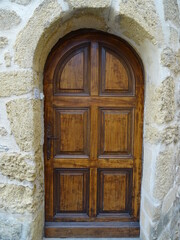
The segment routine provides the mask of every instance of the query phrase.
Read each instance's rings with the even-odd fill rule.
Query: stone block
[[[8,52],[7,51],[4,55],[4,59],[6,67],[10,67],[11,65],[12,57],[10,53]]]
[[[22,224],[18,222],[17,222],[12,218],[8,218],[7,216],[3,215],[4,216],[0,216],[0,240],[19,240],[21,239],[22,229]]]
[[[162,200],[168,192],[172,187],[174,179],[174,174],[173,170],[174,164],[174,152],[172,148],[168,148],[170,149],[166,149],[164,152],[160,152],[159,156],[157,158],[156,162],[154,178],[153,195],[156,199]]]
[[[4,9],[0,9],[0,30],[8,30],[16,26],[21,22],[21,18],[19,17],[15,11],[8,10]]]
[[[12,2],[22,5],[26,5],[31,4],[29,3],[33,0],[9,0]]]
[[[27,212],[32,213],[36,212],[38,208],[41,204],[43,200],[43,189],[39,187],[38,189],[36,185],[35,184],[32,188],[19,185],[9,184],[0,184],[0,211],[3,212],[19,213],[23,213]]]
[[[75,7],[76,9],[79,8],[105,8],[109,7],[111,3],[111,0],[90,0],[92,1],[80,0],[76,1],[72,0],[68,0],[66,1],[69,5],[69,7],[74,9]]]
[[[7,136],[8,132],[7,131],[4,127],[0,127],[0,136]]]
[[[179,34],[177,30],[175,28],[171,27],[170,28],[170,37],[169,41],[172,47],[176,48],[178,46],[179,40]]]
[[[158,25],[159,19],[159,18],[154,1],[134,0],[130,1],[119,1],[119,23],[123,32],[123,34],[133,40],[138,44],[142,42],[146,39],[150,39],[153,43],[157,43],[157,41],[162,41],[163,35],[162,30],[159,24]],[[115,11],[117,11],[116,8]]]
[[[32,221],[31,226],[31,231],[30,229],[31,235],[31,239],[33,240],[37,240],[42,239],[43,234],[44,218],[44,209],[42,208],[41,207],[40,211],[38,211],[34,220]]]
[[[5,48],[8,44],[8,39],[5,37],[0,37],[0,49],[1,49]]]
[[[177,26],[180,26],[180,20],[177,0],[163,0],[164,6],[165,19],[170,21]]]
[[[147,215],[148,215],[152,222],[153,222],[159,219],[161,214],[161,204],[157,204],[152,200],[151,200],[144,196],[143,207]]]
[[[146,147],[144,149],[144,158],[143,167],[142,186],[144,190],[148,193],[150,193],[151,189],[151,178],[152,170],[151,172],[152,162],[152,152],[150,148]]]
[[[15,153],[5,153],[1,154],[0,155],[0,160],[1,158],[0,165],[0,171],[3,175],[7,176],[12,179],[16,179],[21,181],[25,180],[33,182],[36,178],[36,174],[38,171],[38,165],[34,162],[33,161],[33,156],[29,155],[26,154],[26,155]]]
[[[175,111],[175,101],[174,97],[175,89],[174,79],[171,77],[167,77],[156,90],[154,94],[154,99],[153,97],[154,103],[155,105],[156,103],[156,107],[154,110],[154,120],[159,124],[166,123],[171,121],[174,119]]]
[[[178,188],[174,187],[173,188],[169,190],[169,191],[163,200],[162,209],[162,213],[163,215],[167,214],[171,207],[173,207],[173,202],[174,202],[176,197],[177,189]]]
[[[164,49],[161,54],[161,62],[163,65],[164,66],[169,68],[172,72],[176,74],[179,73],[180,69],[179,70],[180,60],[180,51],[176,52],[171,48],[168,47]]]
[[[5,97],[13,95],[19,95],[27,93],[31,91],[33,87],[33,73],[30,71],[23,71],[21,72],[13,71],[11,72],[0,72],[0,97]]]
[[[162,233],[159,237],[158,240],[171,240],[172,238],[171,237],[170,230],[167,226],[167,228],[163,229]]]
[[[10,121],[11,129],[17,143],[22,151],[30,151],[35,150],[35,151],[39,148],[41,139],[41,132],[42,128],[41,119],[41,113],[40,115],[41,109],[41,102],[36,100],[29,100],[24,98],[20,98],[22,99],[13,100],[7,103],[7,109],[8,117]]]
[[[167,145],[171,144],[172,143],[177,143],[179,138],[179,130],[178,125],[174,124],[176,125],[173,125],[166,127],[163,131],[161,135],[161,142],[166,144]]]
[[[154,127],[150,124],[146,124],[145,127],[145,141],[152,144],[156,144],[160,142],[161,141],[161,137],[160,130],[158,128]]]

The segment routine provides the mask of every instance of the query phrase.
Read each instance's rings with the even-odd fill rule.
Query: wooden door
[[[50,53],[45,67],[44,78],[45,106],[45,143],[44,147],[45,167],[45,236],[50,237],[130,237],[139,235],[139,218],[142,148],[143,108],[143,73],[139,58],[130,46],[121,39],[112,35],[90,30],[84,30],[71,33],[59,41]]]

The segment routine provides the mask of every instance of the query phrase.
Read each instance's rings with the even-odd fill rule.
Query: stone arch
[[[136,1],[133,1],[133,6],[130,6],[128,2],[124,1],[120,5],[115,1],[99,1],[97,4],[95,0],[85,4],[86,1],[77,1],[80,3],[74,3],[70,0],[66,2],[65,1],[44,1],[35,11],[33,15],[18,36],[14,47],[15,51],[15,62],[21,69],[33,69],[34,87],[38,88],[43,91],[42,83],[43,75],[43,69],[48,55],[51,49],[59,39],[71,31],[83,28],[93,28],[120,36],[130,43],[139,54],[144,64],[146,85],[145,94],[145,113],[144,126],[154,123],[154,119],[158,117],[158,108],[151,104],[153,100],[151,96],[154,90],[153,85],[159,83],[163,80],[164,76],[161,76],[161,69],[159,66],[160,55],[159,45],[164,43],[162,30],[159,24],[159,17],[156,13],[154,2],[142,3],[147,5],[141,9],[136,11],[132,10],[136,5]],[[143,189],[141,198],[155,199],[158,208],[161,204],[162,195],[158,200],[158,196],[154,195],[150,180],[154,177],[148,171],[153,165],[150,161],[149,154],[152,154],[152,146],[145,139],[144,144],[144,174],[147,174],[146,178],[143,178],[142,185]],[[33,125],[34,137],[32,145],[40,144],[40,139],[44,137],[42,131],[43,127],[42,123],[40,132],[39,126],[36,122],[37,117],[43,118],[43,107],[38,99],[32,108],[34,125]],[[148,226],[152,227],[150,222],[146,221],[146,226],[141,222],[142,229],[141,231],[143,235],[144,228]],[[146,127],[144,135],[147,140],[150,132],[152,131]],[[161,117],[162,121],[167,113],[165,110]],[[142,209],[145,208],[144,199],[142,202]],[[43,182],[42,175],[38,181]],[[155,159],[158,153],[153,153]],[[141,219],[143,219],[143,210],[141,213]],[[151,17],[146,19],[146,14]],[[40,227],[44,227],[41,222]],[[144,11],[148,8],[148,12]],[[153,61],[150,60],[153,56]]]

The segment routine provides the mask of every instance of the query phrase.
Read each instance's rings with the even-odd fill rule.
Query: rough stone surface
[[[14,221],[14,219],[6,219],[5,216],[1,216],[0,219],[0,240],[20,240],[21,238],[22,228],[22,224]]]
[[[9,0],[12,2],[22,5],[27,5],[33,0]]]
[[[0,97],[4,97],[14,95],[19,95],[27,93],[31,91],[33,87],[33,73],[30,71],[23,71],[21,72],[13,71],[11,72],[0,72]]]
[[[33,157],[30,155],[25,155],[14,153],[10,154],[0,154],[0,160],[1,158],[0,165],[0,171],[2,174],[7,176],[13,179],[21,180],[21,181],[25,180],[30,181],[34,181],[36,178],[36,165],[33,160]]]
[[[158,23],[159,21],[159,17],[156,11],[156,7],[155,6],[154,1],[133,0],[131,1],[119,1],[119,5],[121,16],[120,14],[119,20],[120,26],[126,31],[123,33],[131,39],[135,40],[138,44],[146,39],[154,40],[152,41],[157,44],[157,41],[161,41],[163,36],[162,30]]]
[[[170,48],[168,47],[164,49],[161,55],[161,61],[164,66],[169,68],[172,72],[177,73],[175,74],[179,73],[180,69],[179,70],[180,60],[180,51],[176,52],[175,52]]]
[[[22,151],[29,151],[38,149],[39,147],[41,136],[40,131],[41,133],[41,118],[39,113],[40,111],[40,102],[34,100],[22,99],[24,98],[20,99],[19,99],[11,101],[7,103],[7,111],[9,120],[10,120],[12,132],[15,138],[17,143]]]
[[[4,58],[6,67],[10,67],[11,65],[12,57],[10,53],[8,52],[4,54]]]
[[[33,220],[31,227],[31,232],[32,234],[31,239],[35,240],[38,239],[36,240],[42,239],[43,234],[44,218],[44,213],[43,209],[39,209],[41,210],[37,213],[37,217]]]
[[[0,49],[5,48],[8,44],[8,39],[5,37],[0,37]]]
[[[8,30],[15,26],[16,26],[21,22],[21,18],[19,17],[15,11],[12,11],[4,9],[0,9],[0,30]]]
[[[159,124],[166,122],[170,122],[174,118],[175,110],[174,91],[175,86],[173,78],[169,77],[168,78],[164,80],[160,86],[156,91],[153,97],[154,102],[152,106],[152,114],[154,111],[154,120]],[[154,106],[154,110],[153,108]]]
[[[175,201],[177,189],[175,187],[171,189],[170,190],[166,196],[165,197],[163,201],[162,209],[162,213],[165,215],[170,209],[173,205],[174,200]]]
[[[179,26],[180,24],[180,20],[178,6],[177,0],[163,0],[164,4],[165,19],[168,20],[172,21],[176,26]]]
[[[54,21],[58,18],[55,17],[58,16],[62,13],[62,9],[60,5],[56,2],[58,1],[52,0],[54,1],[44,1],[35,11],[32,18],[28,21],[28,23],[25,28],[21,31],[17,37],[16,42],[14,47],[15,51],[15,61],[19,66],[24,67],[32,67],[34,55],[35,50],[38,42],[45,29],[45,24],[47,24],[47,29],[49,25],[49,21]],[[32,37],[28,37],[29,35],[34,36]]]
[[[8,133],[4,127],[0,127],[0,136],[6,136]]]
[[[179,40],[179,34],[177,30],[175,28],[171,27],[170,28],[170,37],[169,41],[172,47],[177,48]]]
[[[69,4],[70,8],[77,8],[75,9],[80,8],[102,8],[109,7],[111,3],[111,0],[102,0],[104,1],[98,0],[87,1],[85,0],[80,0],[76,1],[72,0],[67,0],[65,1]]]
[[[35,184],[33,188],[15,185],[14,184],[8,185],[4,184],[0,184],[0,210],[4,212],[6,211],[8,212],[15,213],[36,212],[38,208],[41,203],[43,196],[41,187],[39,190]]]
[[[168,145],[172,143],[177,143],[179,138],[179,132],[178,125],[174,125],[176,126],[169,126],[163,130],[162,134],[161,135],[161,139],[162,143],[166,143],[164,144]]]
[[[153,201],[149,199],[146,197],[145,196],[143,203],[144,201],[144,209],[146,209],[146,212],[148,216],[149,216],[152,221],[155,221],[160,218],[161,212],[161,206],[162,205],[153,203]]]
[[[174,163],[173,149],[169,149],[162,152],[160,153],[157,159],[155,170],[155,181],[154,185],[153,192],[154,197],[160,200],[162,200],[164,196],[168,193],[169,190],[172,186],[174,178],[173,173],[172,175]]]
[[[160,130],[157,128],[150,125],[152,124],[148,124],[144,127],[146,128],[145,131],[145,140],[150,143],[155,144],[159,143],[161,141],[161,137]]]

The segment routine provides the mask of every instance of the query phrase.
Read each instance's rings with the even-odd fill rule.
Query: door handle
[[[55,137],[51,135],[51,126],[52,125],[48,124],[47,129],[47,160],[50,160],[51,156],[51,148],[52,140],[57,140],[58,138],[59,137]]]

